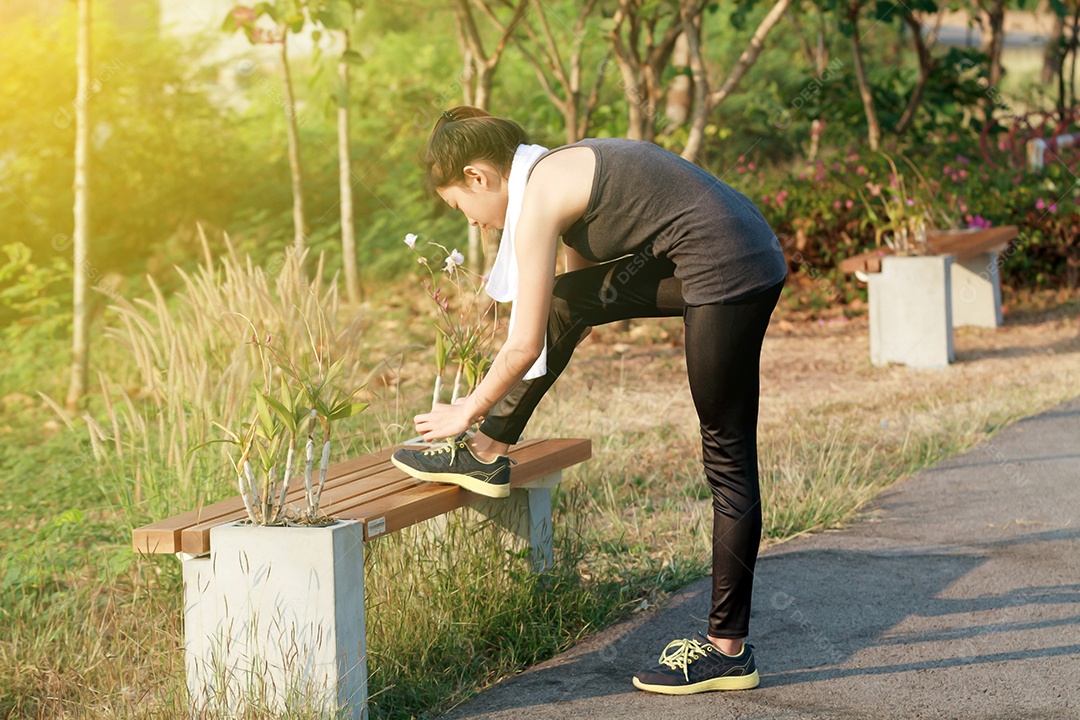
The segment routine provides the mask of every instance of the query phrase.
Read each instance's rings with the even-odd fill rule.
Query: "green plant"
[[[344,358],[330,362],[313,337],[309,337],[315,362],[314,370],[298,365],[289,354],[287,344],[280,340],[275,348],[270,334],[262,342],[249,319],[253,331],[249,344],[258,348],[264,386],[253,393],[254,409],[249,419],[236,431],[214,420],[214,425],[225,433],[226,439],[217,441],[233,444],[237,453],[232,460],[239,490],[250,522],[254,524],[273,525],[285,522],[320,523],[319,508],[330,459],[332,426],[335,422],[362,413],[370,404],[352,400],[364,385],[345,393],[335,385],[343,370]],[[286,504],[286,496],[295,466],[298,439],[306,435],[304,476],[305,506],[290,516]],[[322,430],[322,445],[317,486],[313,481],[316,433]],[[274,378],[279,378],[279,398],[273,397]]]
[[[423,286],[436,307],[435,376],[432,398],[432,405],[440,402],[443,389],[442,374],[452,359],[457,364],[451,393],[451,403],[470,393],[483,378],[491,363],[491,347],[496,324],[488,319],[498,310],[495,301],[483,296],[482,279],[463,265],[464,258],[458,250],[450,250],[435,241],[425,241],[426,246],[440,251],[437,256],[427,257],[416,247],[419,237],[411,233],[405,236],[405,244],[418,255],[418,262],[429,274]],[[443,266],[438,271],[433,268],[439,265]]]
[[[908,158],[902,157],[917,180],[911,184],[898,169],[891,157],[882,152],[891,170],[887,183],[875,183],[869,180],[865,186],[871,198],[877,198],[876,202],[867,199],[860,189],[858,193],[866,209],[867,219],[874,231],[875,242],[879,248],[883,243],[899,255],[915,255],[925,253],[927,235],[930,230],[941,225],[951,227],[954,223],[941,206],[935,202],[933,190],[924,176]]]
[[[0,245],[0,252],[8,257],[0,261],[0,336],[9,341],[16,341],[31,326],[39,326],[44,323],[54,332],[68,327],[71,322],[71,309],[64,303],[70,292],[67,287],[71,281],[71,268],[60,258],[53,257],[48,264],[39,264],[34,262],[31,249],[23,242]]]

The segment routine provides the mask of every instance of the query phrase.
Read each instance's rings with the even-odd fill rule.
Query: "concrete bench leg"
[[[952,267],[952,307],[954,327],[970,326],[988,328],[996,328],[1002,324],[1001,292],[999,275],[998,252],[985,252],[961,262],[954,263]]]
[[[196,717],[205,712],[236,716],[248,708],[265,711],[282,711],[294,708],[315,710],[327,717],[366,718],[367,675],[363,564],[363,529],[359,522],[342,521],[328,528],[257,528],[249,526],[226,525],[212,529],[210,556],[182,556],[184,582],[185,661],[192,712]]]
[[[551,512],[551,491],[561,482],[562,472],[557,471],[512,490],[508,499],[488,499],[472,505],[477,512],[504,528],[524,546],[528,545],[533,568],[537,572],[544,572],[553,564],[553,532]]]
[[[883,257],[881,272],[869,274],[871,362],[875,365],[885,365],[891,362],[902,363],[914,368],[943,368],[955,359],[953,341],[951,271],[956,256],[940,256]]]

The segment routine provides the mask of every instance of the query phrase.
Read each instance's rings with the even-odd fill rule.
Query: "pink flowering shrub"
[[[1020,234],[1002,260],[1002,281],[1015,287],[1056,286],[1076,287],[1080,277],[1080,197],[1069,168],[1061,164],[1050,165],[1037,174],[1021,170],[1002,171],[988,167],[975,146],[963,146],[955,136],[942,141],[941,145],[905,151],[906,157],[918,159],[916,165],[926,182],[921,197],[930,204],[935,227],[978,228],[1016,224]],[[777,233],[794,272],[828,285],[836,301],[864,297],[865,288],[837,269],[843,259],[875,248],[875,218],[866,205],[897,194],[899,181],[885,159],[871,152],[838,153],[780,171],[760,169],[743,158],[724,179],[752,199]]]

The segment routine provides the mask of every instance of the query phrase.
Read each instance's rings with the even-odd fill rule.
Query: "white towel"
[[[496,257],[485,286],[486,292],[496,301],[514,303],[518,296],[519,272],[514,245],[514,233],[521,211],[528,174],[534,164],[548,150],[540,145],[522,145],[516,149],[508,180],[508,202],[502,235]],[[546,360],[547,348],[545,334],[545,344],[540,356],[525,375],[523,379],[534,379],[547,374]],[[515,320],[515,312],[512,304],[508,332],[512,332]]]

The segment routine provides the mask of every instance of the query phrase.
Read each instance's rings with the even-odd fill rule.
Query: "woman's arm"
[[[543,202],[543,187],[535,193],[529,193],[532,188],[530,183],[515,234],[515,249],[519,270],[519,292],[514,304],[515,322],[512,332],[496,356],[490,369],[476,389],[465,401],[464,405],[471,421],[483,416],[521,380],[543,351],[546,334],[547,321],[555,275],[555,261],[560,230],[555,213],[548,211],[554,198],[547,198],[548,202]]]
[[[555,273],[555,261],[559,237],[562,231],[580,217],[589,201],[595,157],[589,148],[573,148],[554,154],[535,167],[528,185],[515,233],[515,248],[519,272],[519,286],[513,331],[497,354],[489,371],[473,393],[457,406],[438,405],[430,412],[416,417],[416,428],[427,441],[458,435],[481,418],[521,380],[543,350]],[[588,154],[584,159],[579,150]]]

